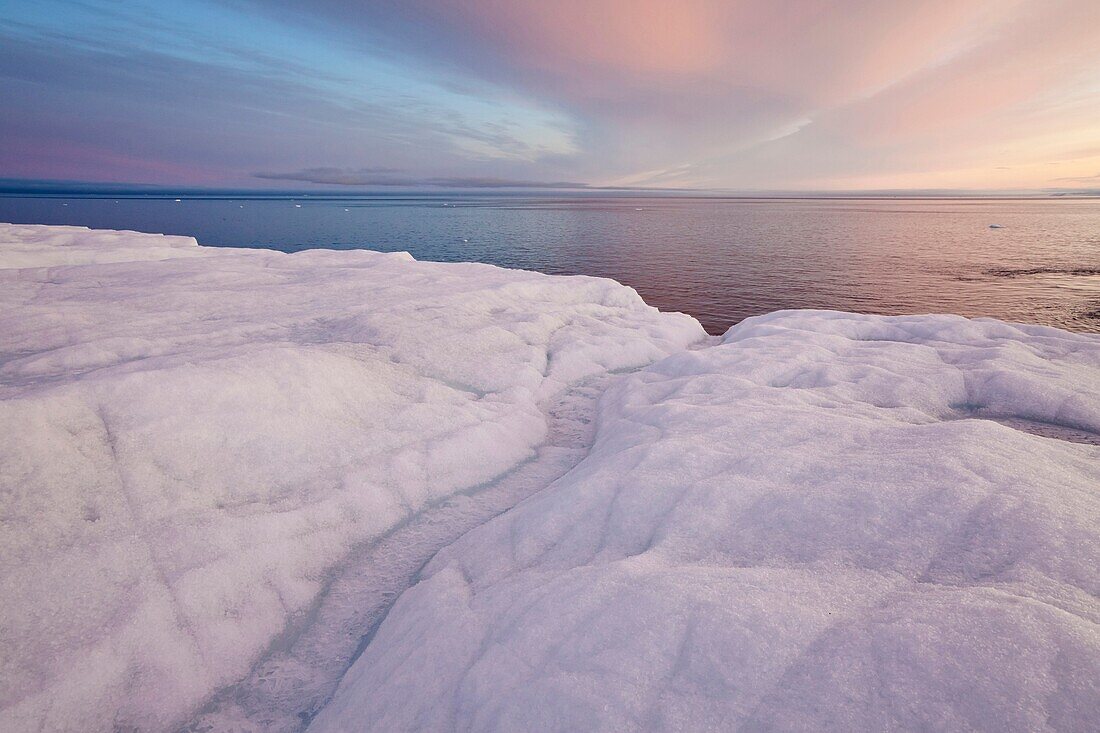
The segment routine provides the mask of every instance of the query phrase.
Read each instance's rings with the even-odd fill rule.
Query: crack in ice
[[[196,717],[181,728],[188,733],[213,733],[219,731],[300,731],[332,696],[342,676],[367,646],[402,592],[418,582],[421,570],[446,546],[546,487],[580,461],[589,449],[595,430],[595,401],[611,379],[610,375],[589,380],[558,395],[547,405],[548,437],[537,456],[487,484],[449,498],[414,515],[382,537],[353,552],[331,574],[329,584],[309,613],[277,640],[244,680],[218,692]]]

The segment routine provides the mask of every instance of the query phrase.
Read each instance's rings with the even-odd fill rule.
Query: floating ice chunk
[[[493,480],[530,458],[548,437],[541,401],[585,378],[652,362],[704,337],[700,325],[686,315],[658,313],[629,288],[598,278],[548,276],[481,265],[416,262],[406,253],[308,251],[295,254],[199,247],[189,238],[65,228],[0,225],[0,354],[0,731],[174,730],[219,688],[242,678],[265,648],[315,602],[330,570],[355,547],[391,529],[433,502]]]
[[[595,445],[585,460],[541,494],[473,531],[435,557],[418,584],[401,596],[310,731],[391,730],[1094,730],[1100,705],[1100,454],[1094,445],[1034,435],[981,415],[1022,418],[1100,434],[1100,338],[1045,328],[947,316],[883,317],[790,310],[745,321],[728,332],[719,346],[678,354],[618,381],[602,398]]]

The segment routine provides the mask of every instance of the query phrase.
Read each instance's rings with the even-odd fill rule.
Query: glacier
[[[496,730],[1094,730],[1100,708],[1100,337],[1048,328],[942,315],[887,317],[823,311],[785,311],[745,320],[716,340],[687,315],[657,312],[629,288],[597,277],[556,277],[479,265],[418,262],[405,254],[317,251],[294,253],[200,247],[190,238],[57,227],[0,226],[0,730]]]

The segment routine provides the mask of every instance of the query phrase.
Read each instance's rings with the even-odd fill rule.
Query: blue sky
[[[5,136],[4,174],[15,177],[169,183],[255,185],[264,180],[255,174],[283,175],[305,170],[325,179],[325,168],[354,169],[364,181],[432,177],[495,177],[516,179],[537,171],[532,163],[575,154],[574,132],[567,117],[504,89],[424,68],[411,57],[329,36],[224,5],[202,2],[46,2],[6,5],[0,25],[6,51],[0,64],[4,96],[20,103],[4,105],[0,117]]]
[[[286,1],[76,2],[8,2],[0,6],[0,178],[254,187],[572,184],[767,189],[1076,187],[1100,183],[1100,3],[1071,0],[882,3],[859,0],[773,1],[651,0],[406,2]]]

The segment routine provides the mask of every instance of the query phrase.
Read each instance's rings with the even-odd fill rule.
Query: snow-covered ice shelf
[[[407,255],[314,251],[295,254],[202,248],[187,238],[0,224],[0,708],[0,730],[419,730],[1093,730],[1100,712],[1100,337],[942,315],[890,318],[826,312],[785,311],[743,322],[714,344],[688,316],[659,313],[614,281],[412,261]]]

